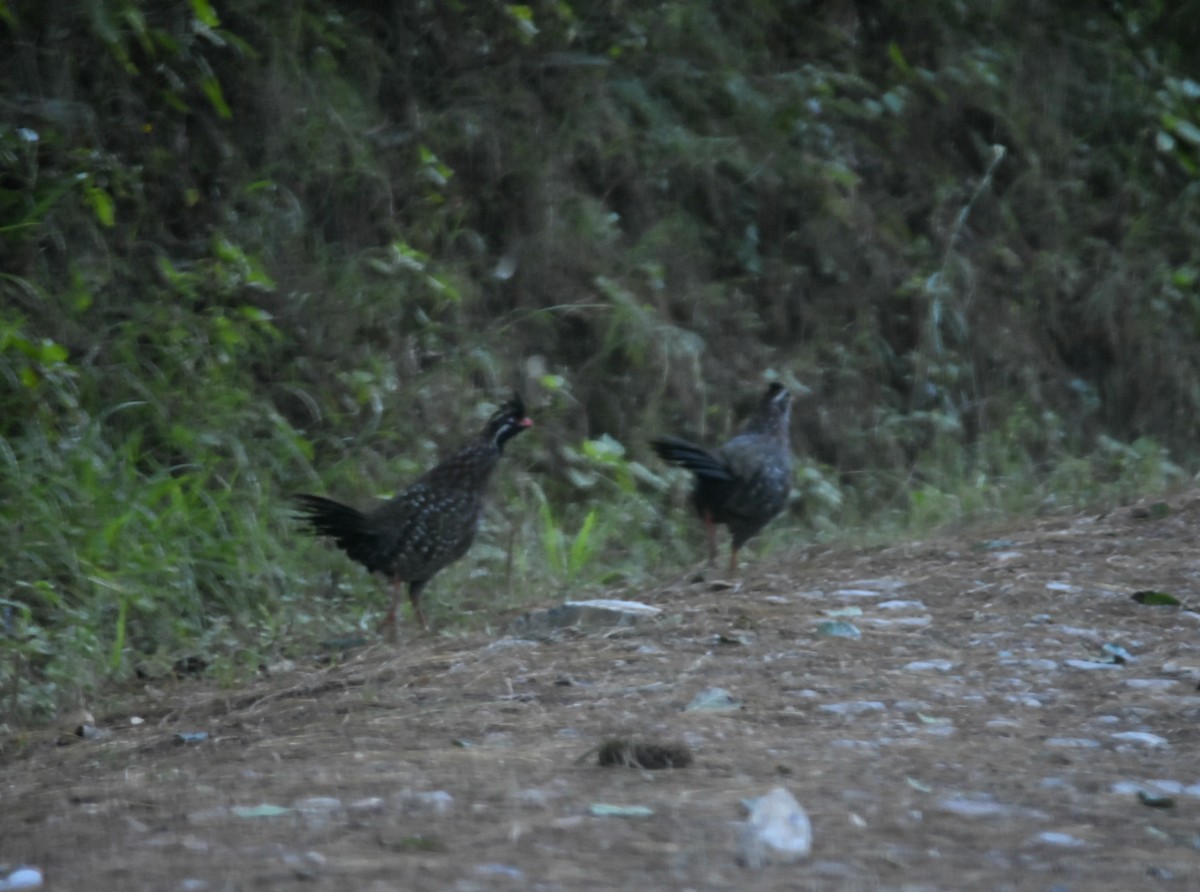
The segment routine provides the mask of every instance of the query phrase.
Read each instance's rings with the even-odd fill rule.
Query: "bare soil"
[[[0,863],[38,865],[51,889],[566,890],[598,889],[1061,890],[1200,889],[1200,786],[1197,740],[1200,656],[1200,565],[1194,544],[1200,500],[1189,494],[1171,499],[1169,512],[1127,508],[878,548],[811,548],[747,562],[735,582],[686,575],[652,590],[612,593],[663,607],[662,620],[605,634],[566,631],[553,641],[414,635],[398,646],[372,645],[335,666],[276,675],[234,691],[203,680],[146,688],[98,723],[109,736],[64,746],[49,728],[0,741]],[[788,788],[809,812],[815,830],[812,856],[801,863],[750,870],[734,862],[743,802],[779,786]],[[656,771],[597,763],[594,747],[620,736],[687,746],[695,756],[690,767]],[[697,692],[724,687],[743,707],[727,712],[684,711]],[[821,636],[817,626],[847,606],[862,640]],[[1145,588],[1168,592],[1187,602],[1184,608],[1140,605],[1130,595]],[[651,817],[594,816],[596,803],[651,808]],[[177,732],[208,731],[203,742],[178,743]],[[262,804],[287,809],[275,815],[236,811]],[[1139,799],[1137,784],[1159,797]]]

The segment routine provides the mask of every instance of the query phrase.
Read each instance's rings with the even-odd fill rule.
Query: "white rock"
[[[783,788],[778,787],[747,805],[752,809],[739,846],[738,861],[749,868],[759,868],[769,863],[782,864],[792,863],[809,855],[812,844],[812,830],[811,823],[805,811],[790,792]]]
[[[512,630],[518,634],[537,634],[574,626],[587,631],[634,625],[661,616],[661,608],[639,602],[611,599],[594,599],[581,601],[568,601],[559,606],[527,613],[517,618],[512,625]]]
[[[939,801],[938,806],[942,810],[961,817],[982,817],[1007,816],[1012,813],[1011,807],[993,800],[964,798],[960,797],[949,797]]]
[[[591,599],[580,601],[567,601],[563,606],[582,608],[592,608],[602,610],[607,610],[644,617],[655,617],[663,612],[660,608],[640,602],[616,599]]]
[[[927,616],[906,616],[893,619],[888,619],[880,617],[868,617],[864,618],[863,622],[880,628],[895,627],[924,627],[931,624],[931,617]]]
[[[1053,831],[1045,831],[1036,835],[1032,840],[1048,845],[1066,848],[1080,848],[1087,847],[1089,844],[1083,840],[1070,834]]]
[[[39,869],[30,867],[23,867],[13,871],[6,879],[0,879],[0,890],[12,890],[40,888],[44,882],[43,874]]]
[[[1168,746],[1167,739],[1155,734],[1147,732],[1128,731],[1115,733],[1111,735],[1112,739],[1120,741],[1141,744],[1150,748],[1164,748]]]
[[[341,809],[342,804],[339,799],[331,797],[310,797],[293,802],[293,808],[298,811],[313,812],[332,812]]]
[[[908,671],[919,672],[932,671],[947,672],[953,668],[956,664],[950,660],[942,659],[932,659],[934,660],[914,661],[907,664],[902,668]]]
[[[1064,665],[1075,669],[1091,671],[1092,670],[1108,670],[1121,669],[1123,665],[1116,663],[1108,663],[1089,660],[1070,659],[1064,661]]]
[[[906,587],[908,583],[902,580],[886,578],[865,579],[855,580],[846,583],[850,586],[865,588],[872,588],[887,591],[894,591]]]
[[[1184,785],[1178,781],[1168,780],[1154,780],[1143,782],[1126,780],[1114,782],[1110,788],[1111,792],[1118,795],[1136,795],[1142,792],[1152,795],[1161,796],[1178,795],[1184,791]]]
[[[1091,749],[1100,747],[1100,743],[1094,739],[1082,738],[1055,737],[1046,739],[1045,745],[1049,747]]]
[[[855,715],[886,710],[885,704],[879,701],[849,701],[845,702],[819,705],[818,710],[841,715]]]
[[[938,809],[963,817],[978,818],[996,817],[1000,818],[1013,817],[1028,819],[1045,820],[1049,816],[1040,810],[1032,808],[1001,803],[989,797],[971,797],[959,795],[943,798],[937,802]]]

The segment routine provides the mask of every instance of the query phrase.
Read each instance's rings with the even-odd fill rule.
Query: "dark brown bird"
[[[297,495],[301,513],[314,533],[330,537],[352,559],[389,579],[392,590],[392,604],[380,628],[394,641],[395,621],[403,584],[407,582],[409,598],[418,621],[428,629],[419,601],[422,590],[436,573],[467,553],[476,533],[487,484],[508,440],[532,426],[521,397],[515,393],[511,401],[501,406],[475,438],[389,500],[366,512],[316,495]]]
[[[696,478],[691,500],[704,521],[710,566],[716,560],[716,525],[727,525],[732,535],[730,573],[736,569],[738,552],[745,543],[785,508],[790,491],[792,464],[789,442],[790,394],[781,384],[772,383],[768,387],[756,410],[739,433],[718,449],[711,451],[678,437],[661,437],[650,444],[661,458],[691,470]]]

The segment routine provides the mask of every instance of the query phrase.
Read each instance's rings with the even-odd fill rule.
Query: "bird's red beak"
[[[519,422],[519,426],[523,429],[527,429],[533,427],[533,422],[529,417],[525,417]]]

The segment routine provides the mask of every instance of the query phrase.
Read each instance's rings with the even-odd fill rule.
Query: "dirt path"
[[[275,889],[433,890],[732,889],[888,890],[1200,888],[1200,766],[1196,745],[1200,703],[1200,614],[1131,601],[1137,589],[1166,590],[1200,609],[1199,500],[1175,497],[1166,516],[1123,509],[992,532],[868,550],[810,550],[751,564],[737,587],[681,582],[650,591],[620,593],[664,608],[663,621],[606,636],[575,634],[544,642],[498,639],[413,640],[396,649],[372,647],[339,667],[267,680],[241,691],[188,682],[101,719],[109,738],[56,747],[51,733],[0,742],[0,863],[41,866],[51,889],[194,890]],[[732,859],[745,800],[778,785],[790,789],[813,817],[815,850],[805,863],[747,871]],[[651,772],[578,760],[597,743],[620,734],[683,742],[696,756],[689,768]],[[683,711],[697,692],[722,687],[744,704],[730,712]],[[819,636],[817,624],[845,607],[862,640]],[[594,803],[647,806],[652,817],[593,817]],[[207,742],[176,744],[176,732],[203,730]],[[1105,644],[1121,647],[1134,660],[1114,664]],[[284,807],[280,815],[236,811],[262,805]],[[1161,797],[1142,802],[1140,787]]]

